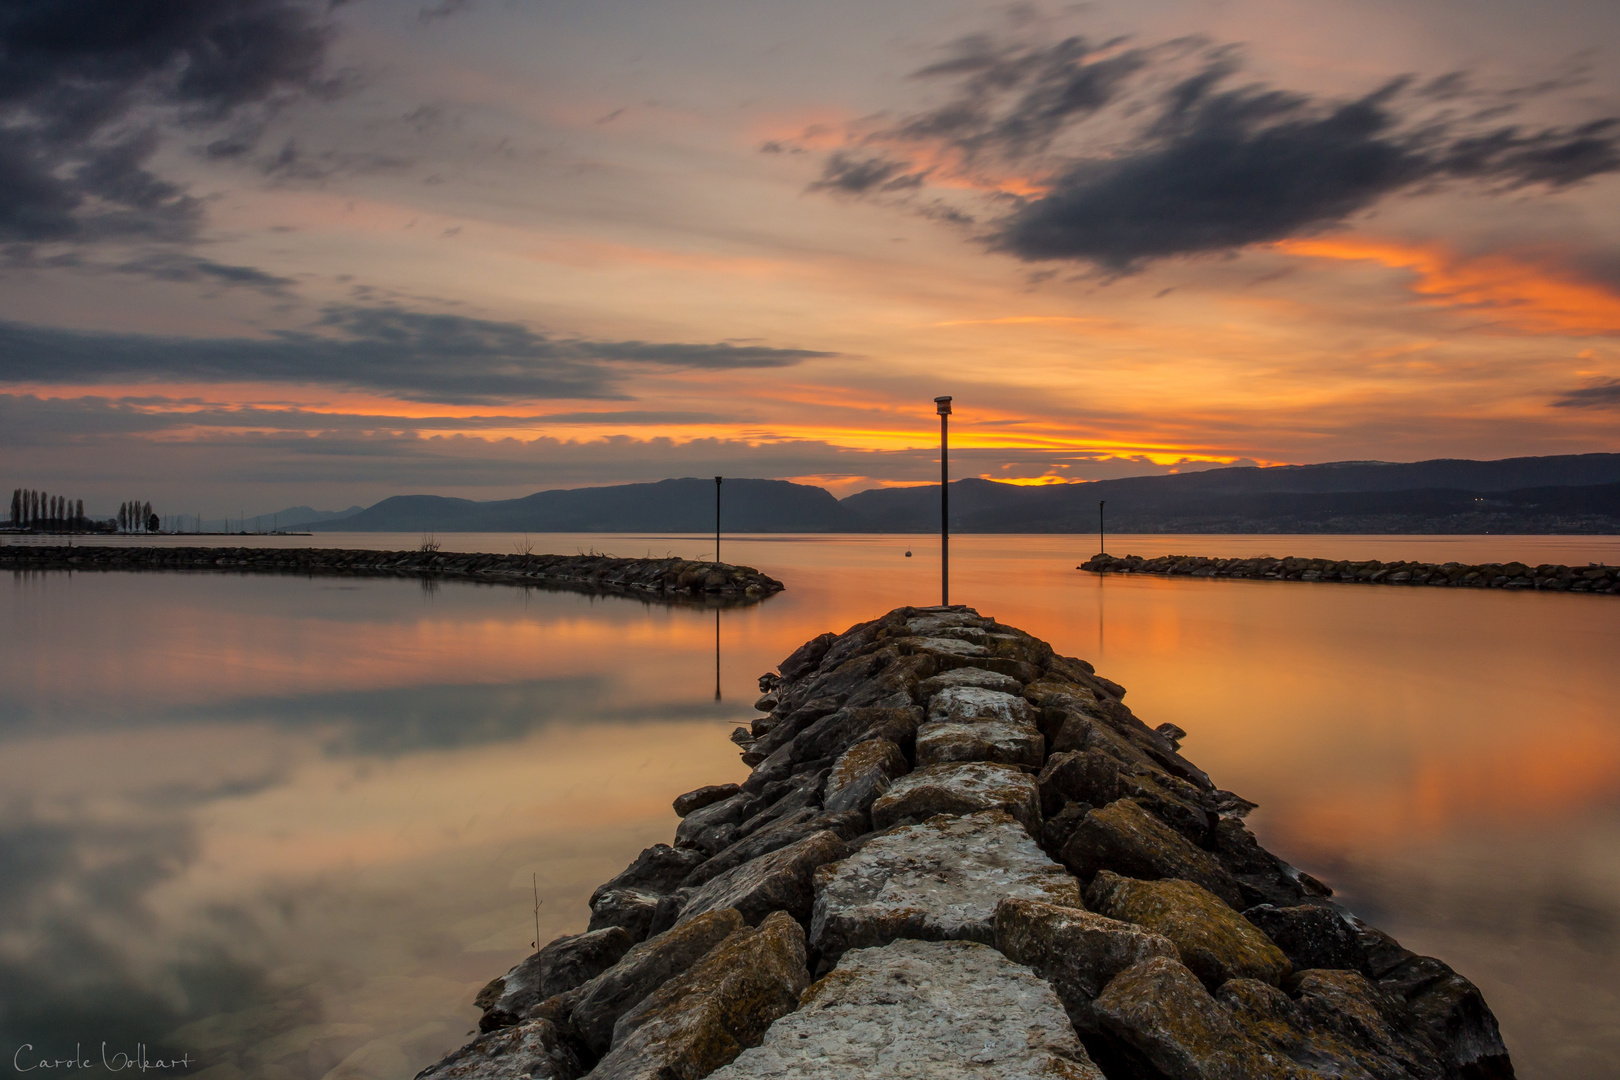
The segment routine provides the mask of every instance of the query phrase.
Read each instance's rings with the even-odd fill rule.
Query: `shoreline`
[[[382,551],[338,548],[11,545],[0,547],[0,570],[88,572],[143,571],[292,574],[306,576],[398,577],[503,584],[632,597],[674,603],[755,603],[785,589],[784,584],[751,567],[673,558],[619,558],[597,555],[496,554],[431,551]]]
[[[1495,1019],[1478,988],[1438,959],[1417,955],[1335,903],[1331,888],[1265,850],[1241,820],[1255,805],[1221,788],[1179,752],[1186,733],[1170,724],[1150,729],[1123,704],[1124,689],[1030,635],[963,607],[899,608],[878,619],[811,639],[760,680],[762,716],[732,734],[752,775],[677,796],[674,844],[655,844],[592,894],[586,931],[554,939],[477,994],[481,1035],[418,1074],[418,1080],[703,1080],[811,1080],[817,1078],[1044,1076],[1078,1080],[1205,1080],[1212,1076],[1313,1080],[1348,1075],[1425,1080],[1510,1080],[1515,1075]]]
[[[1272,580],[1441,587],[1509,589],[1620,595],[1620,567],[1592,564],[1584,568],[1552,563],[1530,566],[1521,562],[1474,564],[1403,561],[1313,559],[1290,557],[1225,558],[1201,556],[1171,555],[1149,558],[1133,555],[1114,557],[1102,552],[1076,568],[1097,573],[1143,574],[1248,580]]]

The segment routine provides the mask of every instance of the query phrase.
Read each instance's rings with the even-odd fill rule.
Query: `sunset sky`
[[[299,503],[335,508],[414,491],[490,499],[564,487],[720,473],[818,482],[839,493],[936,476],[934,394],[955,395],[956,473],[1030,482],[1096,479],[1224,464],[1620,452],[1620,8],[1610,0],[1307,0],[1109,0],[1064,6],[937,0],[637,0],[64,1],[4,2],[0,19],[0,482],[83,498],[93,514],[140,495],[162,512],[251,513]]]

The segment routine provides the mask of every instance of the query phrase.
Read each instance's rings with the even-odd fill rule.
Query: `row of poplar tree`
[[[13,527],[38,529],[44,531],[88,531],[111,527],[85,517],[83,500],[74,500],[40,491],[19,488],[13,491],[10,518]],[[159,528],[159,521],[149,502],[125,501],[119,508],[116,523],[117,530],[128,532],[156,532]]]

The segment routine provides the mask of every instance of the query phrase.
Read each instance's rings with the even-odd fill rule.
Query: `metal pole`
[[[941,423],[941,588],[941,606],[949,606],[949,566],[948,487],[949,481],[948,458],[948,418],[951,413],[951,396],[943,396],[934,398]]]
[[[721,507],[721,492],[722,476],[715,476],[716,488],[716,523],[715,528],[716,538],[715,561],[718,565],[720,561]]]
[[[1106,499],[1099,501],[1099,554],[1106,553],[1104,522],[1104,510]]]

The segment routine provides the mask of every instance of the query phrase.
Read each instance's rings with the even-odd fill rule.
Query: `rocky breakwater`
[[[391,551],[315,548],[17,545],[0,547],[0,570],[136,571],[197,571],[359,576],[397,576],[533,586],[678,601],[688,600],[748,602],[782,591],[784,584],[750,567],[672,558],[627,559],[600,555],[568,555],[458,553],[427,550]]]
[[[1265,850],[1242,821],[1252,804],[1220,788],[1178,752],[1179,728],[1148,728],[1122,702],[1125,690],[1031,636],[960,608],[906,609],[807,643],[762,680],[761,717],[737,732],[751,776],[680,795],[675,843],[651,847],[592,896],[588,930],[554,940],[480,993],[483,1035],[420,1074],[421,1080],[524,1077],[603,1080],[918,1077],[1068,1078],[1072,1080],[1490,1080],[1514,1075],[1494,1018],[1477,988],[1438,959],[1415,954],[1335,904],[1328,887]]]
[[[1556,564],[1529,565],[1519,562],[1483,564],[1361,561],[1263,557],[1226,559],[1210,557],[1172,555],[1149,559],[1134,554],[1119,558],[1100,553],[1077,568],[1102,573],[1148,574],[1202,577],[1478,588],[1529,589],[1564,592],[1620,594],[1620,567],[1592,564],[1582,568]]]

